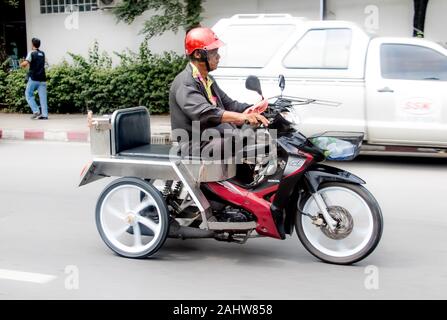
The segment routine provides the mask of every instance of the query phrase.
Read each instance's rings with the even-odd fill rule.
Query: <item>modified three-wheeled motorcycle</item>
[[[324,261],[337,264],[350,264],[364,259],[375,249],[381,238],[383,222],[379,204],[363,185],[364,181],[351,173],[320,163],[326,159],[349,160],[357,156],[364,134],[346,133],[328,133],[307,138],[296,130],[292,122],[287,120],[287,111],[292,107],[310,103],[325,103],[317,100],[280,96],[273,99],[264,115],[270,122],[269,127],[256,128],[271,138],[270,131],[276,130],[274,139],[243,147],[265,151],[250,158],[243,152],[241,164],[234,161],[212,161],[179,155],[174,144],[151,144],[150,121],[147,108],[139,107],[117,110],[111,117],[90,118],[91,140],[93,159],[82,171],[80,187],[103,177],[120,177],[105,187],[99,198],[96,207],[96,224],[101,238],[110,249],[123,257],[140,258],[153,255],[162,247],[167,237],[184,239],[193,238],[212,238],[219,240],[244,244],[249,238],[264,236],[283,240],[295,230],[301,242],[310,253]],[[250,76],[246,84],[247,88],[261,92],[259,80]],[[338,154],[338,141],[345,147],[348,143],[348,153]],[[328,144],[322,145],[322,141],[333,141],[332,146]]]

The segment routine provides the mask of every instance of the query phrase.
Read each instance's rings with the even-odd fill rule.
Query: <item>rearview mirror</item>
[[[258,78],[255,76],[252,75],[248,76],[246,80],[245,85],[248,90],[256,91],[259,95],[263,96],[262,93],[260,82]]]

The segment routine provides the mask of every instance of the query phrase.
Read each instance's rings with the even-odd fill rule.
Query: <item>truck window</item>
[[[447,80],[447,57],[444,55],[430,48],[416,45],[402,44],[382,44],[380,49],[381,65],[381,73],[383,78],[390,79],[417,80]]]
[[[296,28],[294,25],[231,25],[221,34],[219,34],[219,38],[226,44],[218,50],[221,57],[218,67],[251,68],[261,68],[265,66],[280,47],[289,38],[291,34]]]
[[[352,32],[350,29],[343,29],[317,29],[309,30],[296,44],[286,56],[283,61],[283,65],[287,68],[320,69],[347,69],[349,65],[350,48],[351,44]]]

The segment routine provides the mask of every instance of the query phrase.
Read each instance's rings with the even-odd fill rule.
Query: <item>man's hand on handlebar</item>
[[[256,127],[262,124],[267,127],[269,123],[268,119],[258,113],[250,113],[250,114],[234,112],[230,111],[225,111],[222,116],[221,122],[224,123],[233,123],[237,125],[249,124],[250,125]]]
[[[262,100],[256,104],[246,109],[243,113],[245,114],[258,113],[262,113],[267,109],[268,105],[268,100],[266,99],[264,99]]]
[[[246,117],[245,118],[244,122],[254,127],[256,127],[262,124],[266,127],[269,125],[269,122],[265,117],[258,113],[251,113],[249,114],[241,114]]]

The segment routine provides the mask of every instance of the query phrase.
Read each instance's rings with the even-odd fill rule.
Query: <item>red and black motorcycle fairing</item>
[[[300,194],[306,192],[311,194],[316,192],[321,183],[329,181],[340,181],[358,184],[364,184],[363,180],[346,171],[318,163],[325,159],[321,150],[315,146],[303,135],[292,128],[291,123],[276,114],[269,128],[278,130],[277,149],[277,154],[279,166],[276,173],[252,188],[247,188],[233,179],[227,180],[225,184],[220,182],[205,183],[203,188],[207,190],[224,201],[248,211],[257,218],[257,226],[256,230],[258,234],[279,239],[285,239],[286,234],[292,235],[293,231],[294,220],[297,212],[297,205]]]

